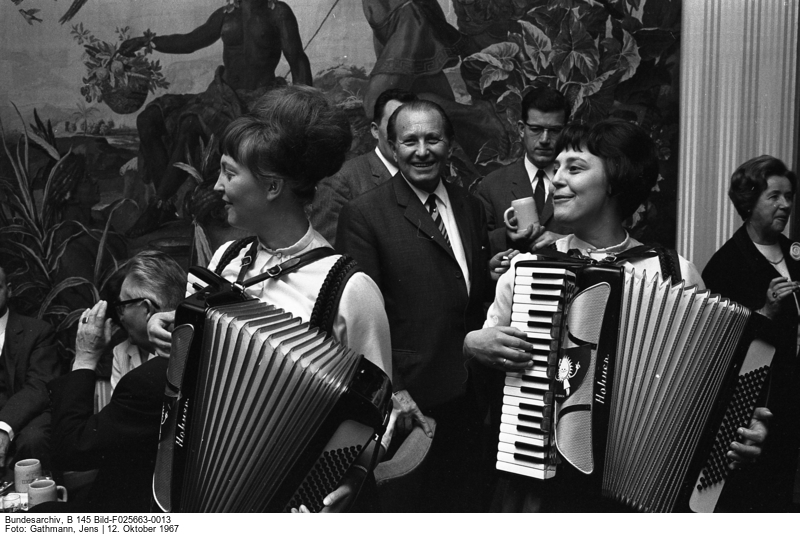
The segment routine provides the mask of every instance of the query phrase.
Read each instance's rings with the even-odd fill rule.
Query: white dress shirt
[[[5,341],[5,337],[9,315],[8,308],[0,320],[0,356],[3,350]],[[9,435],[9,439],[13,441],[14,437],[14,433],[10,426],[5,422],[0,421],[0,430],[5,431]]]
[[[437,196],[436,203],[437,209],[444,223],[454,255],[463,274],[468,295],[471,287],[471,281],[465,253],[460,234],[453,212],[448,193],[441,179],[436,189],[431,193]],[[403,176],[407,183],[423,205],[424,208],[430,194],[416,187]]]
[[[398,172],[398,168],[392,163],[388,161],[383,154],[379,149],[380,148],[376,146],[374,150],[377,155],[389,172],[392,177]]]

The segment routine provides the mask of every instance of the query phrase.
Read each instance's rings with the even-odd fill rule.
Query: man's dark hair
[[[569,109],[565,97],[559,92],[549,87],[544,87],[534,88],[530,90],[524,95],[521,106],[521,115],[523,122],[527,122],[529,110],[534,109],[545,113],[563,111],[565,122],[569,117]]]
[[[444,128],[444,133],[449,143],[453,143],[455,134],[453,126],[449,118],[443,108],[434,102],[420,99],[402,105],[395,110],[389,120],[387,127],[387,137],[390,142],[397,141],[396,128],[396,123],[399,113],[404,110],[411,111],[433,112],[437,113],[441,116]]]
[[[383,118],[386,105],[393,100],[398,101],[403,104],[415,101],[417,100],[417,96],[413,93],[397,88],[394,88],[383,91],[378,97],[375,103],[373,113],[373,122],[379,124]]]

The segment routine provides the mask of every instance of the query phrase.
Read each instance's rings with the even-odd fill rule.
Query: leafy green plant
[[[190,252],[190,263],[202,266],[207,266],[213,253],[202,223],[220,209],[221,205],[220,195],[213,190],[218,169],[219,153],[214,134],[211,134],[207,144],[200,138],[200,157],[198,163],[194,165],[192,156],[187,147],[186,154],[186,163],[175,163],[175,167],[179,168],[186,172],[194,179],[195,187],[191,193],[184,200],[184,213],[191,215],[193,236]]]
[[[22,267],[22,273],[16,273],[15,296],[35,305],[34,315],[53,324],[60,333],[69,329],[78,319],[83,308],[59,299],[66,290],[80,287],[88,290],[94,303],[100,298],[99,289],[118,265],[117,260],[111,256],[111,269],[103,270],[110,263],[105,260],[110,227],[108,222],[102,232],[91,229],[76,221],[64,219],[59,208],[73,180],[81,180],[84,166],[75,164],[78,156],[69,151],[63,155],[58,152],[51,126],[42,124],[37,115],[38,128],[30,129],[23,124],[23,134],[16,145],[16,151],[12,152],[6,141],[6,132],[0,120],[0,132],[4,151],[13,171],[13,176],[0,178],[0,253],[13,264]],[[67,249],[74,241],[84,235],[98,242],[93,281],[83,277],[58,277],[59,269]],[[41,200],[37,201],[34,189],[30,163],[30,140],[45,151],[55,162],[48,172]],[[118,208],[123,200],[111,209]]]
[[[565,94],[572,110],[571,120],[592,122],[605,118],[619,109],[630,112],[631,118],[642,124],[662,113],[658,99],[671,82],[669,58],[677,49],[680,24],[679,8],[672,8],[675,12],[664,13],[664,5],[671,2],[650,2],[645,4],[637,0],[620,0],[605,2],[570,0],[541,0],[517,22],[516,31],[509,32],[505,41],[494,44],[464,59],[465,69],[477,75],[466,83],[484,98],[494,102],[499,113],[507,119],[506,127],[511,139],[518,138],[516,123],[520,116],[522,95],[529,86],[549,86]],[[505,164],[518,159],[524,149],[517,141],[509,154],[499,154],[496,149],[487,146],[478,157],[477,163],[497,162]]]
[[[119,54],[119,44],[100,40],[81,24],[72,26],[71,34],[78,44],[84,46],[84,61],[87,71],[87,76],[83,78],[84,86],[80,89],[87,102],[102,102],[110,90],[127,87],[144,92],[154,92],[159,88],[168,88],[169,84],[161,71],[160,60],[152,61],[147,56],[153,52],[152,41],[155,34],[148,29],[144,34],[147,42],[143,49],[131,55]],[[129,38],[130,27],[116,28],[119,43]]]

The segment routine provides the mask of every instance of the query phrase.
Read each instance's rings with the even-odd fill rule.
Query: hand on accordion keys
[[[527,335],[515,327],[505,326],[489,327],[468,333],[465,339],[463,348],[466,356],[470,358],[475,358],[483,365],[504,371],[519,371],[527,369],[533,365],[533,358],[532,354],[533,346],[527,339]]]
[[[164,357],[168,357],[171,349],[172,336],[172,332],[175,316],[175,311],[159,312],[154,314],[149,318],[147,326],[148,337],[150,342],[153,346],[157,355]]]
[[[731,443],[731,449],[727,452],[727,456],[730,461],[729,468],[734,469],[741,467],[744,464],[753,464],[761,454],[762,448],[768,434],[768,422],[772,417],[772,413],[765,407],[757,407],[754,411],[751,421],[748,428],[740,428],[736,433],[742,438],[741,442],[737,441]]]

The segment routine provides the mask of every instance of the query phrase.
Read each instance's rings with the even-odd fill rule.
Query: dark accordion
[[[525,332],[534,346],[535,366],[522,373],[506,373],[496,468],[539,479],[556,478],[560,463],[566,462],[587,476],[586,483],[608,497],[640,511],[665,512],[676,510],[713,511],[728,475],[726,455],[738,427],[747,427],[766,382],[774,348],[759,338],[761,318],[746,308],[717,295],[620,267],[539,258],[535,260],[518,260],[514,265],[514,286],[511,325]]]
[[[247,298],[240,289],[218,278],[217,283],[185,300],[176,311],[159,447],[153,485],[155,503],[165,512],[282,512],[303,504],[313,511],[322,509],[322,499],[338,486],[344,474],[370,443],[379,439],[384,430],[391,405],[391,386],[387,376],[375,365],[289,313],[255,299]],[[215,276],[206,271],[205,280]]]

